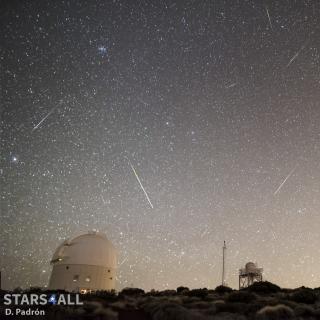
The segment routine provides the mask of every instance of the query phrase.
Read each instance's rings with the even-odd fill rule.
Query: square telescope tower
[[[256,263],[251,262],[247,262],[244,268],[239,269],[239,289],[245,288],[250,286],[251,285],[255,282],[261,282],[262,278],[263,268],[259,268]]]

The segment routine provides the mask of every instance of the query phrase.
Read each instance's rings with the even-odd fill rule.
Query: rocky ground
[[[131,288],[125,289],[118,293],[111,292],[97,292],[93,294],[82,295],[83,306],[69,306],[49,305],[37,307],[44,310],[46,314],[43,318],[39,315],[28,316],[28,319],[97,319],[124,320],[128,319],[159,320],[200,319],[227,320],[235,319],[239,320],[252,319],[258,320],[277,319],[320,319],[320,288],[312,289],[303,287],[295,289],[282,289],[275,285],[268,282],[261,282],[240,291],[220,286],[214,290],[202,289],[189,290],[185,287],[180,287],[175,290],[145,292],[140,289]],[[10,316],[4,317],[3,295],[7,292],[1,291],[1,319],[10,318]],[[41,293],[39,289],[33,289],[25,292],[29,293]]]

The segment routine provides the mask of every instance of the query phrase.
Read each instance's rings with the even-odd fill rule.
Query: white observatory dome
[[[101,290],[110,290],[115,288],[115,271],[117,263],[117,253],[112,243],[108,240],[104,234],[93,232],[78,236],[70,240],[64,241],[56,250],[51,261],[53,268],[49,284],[49,289],[63,289],[67,291],[78,291],[83,292]]]
[[[257,264],[252,262],[247,262],[249,263],[246,263],[244,268],[239,269],[239,289],[248,287],[254,283],[255,282],[261,282],[263,278],[262,276],[263,270],[263,268],[259,268]]]
[[[256,264],[252,262],[248,262],[247,264],[246,262],[245,268],[248,272],[253,271],[255,271],[257,268]]]
[[[100,233],[90,232],[90,233],[81,235],[69,240],[64,241],[56,250],[50,263],[57,264],[82,264],[86,265],[107,266],[111,267],[116,268],[116,252],[114,247],[111,242],[107,239],[105,235]]]

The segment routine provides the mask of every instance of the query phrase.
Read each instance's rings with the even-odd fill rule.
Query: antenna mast
[[[224,240],[224,244],[222,250],[223,248],[223,259],[222,274],[222,286],[225,286],[226,285],[225,274],[225,264],[226,252],[227,246],[226,248],[226,243]]]

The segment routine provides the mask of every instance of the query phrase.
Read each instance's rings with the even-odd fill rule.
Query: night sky
[[[204,1],[97,1],[29,1],[3,0],[0,9],[1,115],[1,227],[0,240],[3,287],[9,288],[47,285],[51,269],[50,260],[55,249],[64,239],[92,230],[103,231],[119,250],[118,289],[129,286],[160,290],[180,286],[213,288],[220,284],[223,239],[227,242],[227,284],[237,288],[239,268],[251,260],[264,268],[265,279],[284,287],[319,286],[320,276],[320,1],[241,1],[230,0]]]

